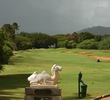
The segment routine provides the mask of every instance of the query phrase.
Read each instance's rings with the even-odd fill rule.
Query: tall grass
[[[87,97],[81,100],[89,100],[95,97],[100,95],[107,94],[110,92],[110,85],[109,87],[110,79],[110,65],[109,61],[102,61],[98,63],[97,63],[95,58],[92,58],[86,55],[78,53],[81,52],[83,52],[87,54],[100,56],[109,57],[110,55],[110,51],[108,50],[91,50],[71,49],[34,49],[32,50],[18,51],[14,52],[14,56],[11,57],[8,65],[4,65],[4,70],[1,74],[0,72],[0,100],[23,100],[25,87],[29,86],[29,84],[27,80],[27,77],[35,71],[38,71],[39,73],[43,70],[45,70],[48,72],[47,73],[51,74],[50,70],[53,64],[56,64],[62,66],[63,70],[60,73],[60,79],[58,85],[62,90],[62,94],[63,100],[76,100],[78,96],[78,73],[81,71],[83,75],[83,81],[88,85],[87,92]]]

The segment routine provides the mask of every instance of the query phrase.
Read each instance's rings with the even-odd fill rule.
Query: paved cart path
[[[92,100],[110,100],[110,94],[105,94],[107,95],[104,95],[97,97],[94,99]]]

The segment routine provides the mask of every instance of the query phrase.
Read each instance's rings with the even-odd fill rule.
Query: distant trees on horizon
[[[93,34],[89,32],[84,32],[76,33],[78,32],[64,34],[48,35],[49,34],[35,32],[35,33],[22,32],[18,33],[17,30],[19,30],[19,26],[20,27],[15,21],[12,25],[10,24],[4,24],[0,29],[0,63],[8,63],[9,58],[13,55],[13,50],[23,50],[35,48],[63,48],[72,49],[76,48],[85,49],[110,49],[110,35],[105,35]]]
[[[16,39],[15,38],[16,42],[16,45],[18,49],[18,50],[22,50],[34,48],[48,48],[53,47],[54,44],[54,48],[63,48],[72,49],[76,48],[85,49],[110,49],[110,45],[109,47],[110,41],[109,42],[110,38],[110,35],[105,35],[93,34],[89,32],[83,32],[77,33],[75,32],[71,34],[62,34],[50,35],[43,33],[30,33],[22,32],[20,33],[15,35]]]

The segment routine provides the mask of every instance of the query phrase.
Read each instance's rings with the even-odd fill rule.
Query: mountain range
[[[99,34],[103,35],[106,34],[110,34],[110,27],[98,26],[93,26],[95,27],[91,27],[83,29],[79,31],[78,32],[78,33],[83,32],[89,32],[93,34]]]

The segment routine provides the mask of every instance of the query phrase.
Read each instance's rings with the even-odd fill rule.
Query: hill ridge
[[[110,34],[110,27],[98,26],[92,26],[94,27],[89,27],[81,30],[79,31],[78,32],[78,33],[83,32],[89,32],[95,34],[102,34],[102,35],[106,34]]]

